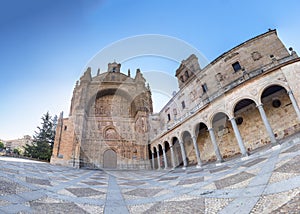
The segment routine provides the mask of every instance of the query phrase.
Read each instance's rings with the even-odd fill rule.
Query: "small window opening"
[[[232,66],[234,70],[234,72],[237,72],[242,69],[240,63],[238,62],[236,62],[232,64]]]
[[[183,110],[185,107],[185,102],[183,100],[182,103],[181,102],[182,105]]]
[[[189,74],[188,71],[185,71],[185,76],[187,80],[189,78]]]
[[[207,84],[205,82],[202,86],[203,93],[206,93],[208,90]]]
[[[182,76],[180,76],[180,79],[183,84],[184,81],[184,77]]]
[[[168,116],[168,121],[172,120],[171,119],[171,118],[170,114],[166,115]]]
[[[64,129],[65,132],[67,130],[67,126],[65,124]]]

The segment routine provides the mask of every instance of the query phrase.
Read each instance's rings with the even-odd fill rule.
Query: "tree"
[[[57,117],[55,116],[53,121],[52,119],[48,112],[42,116],[42,124],[41,122],[42,127],[37,126],[38,130],[39,131],[35,131],[35,135],[33,137],[33,141],[30,146],[30,144],[26,144],[24,147],[25,151],[24,150],[24,155],[30,157],[36,158],[49,161],[51,156],[54,142],[56,125]]]
[[[14,154],[19,155],[21,154],[21,149],[19,148],[14,148],[13,151]]]
[[[0,150],[4,149],[4,145],[3,142],[0,141]]]

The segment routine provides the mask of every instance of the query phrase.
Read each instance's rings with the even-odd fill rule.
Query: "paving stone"
[[[196,173],[203,172],[203,169],[198,169],[200,170],[192,170],[187,172],[187,174],[192,174]]]
[[[26,177],[26,182],[34,184],[42,185],[51,186],[51,184],[49,180],[45,179],[41,179],[30,177]]]
[[[52,214],[61,213],[69,213],[84,214],[88,214],[88,212],[73,203],[63,202],[65,203],[46,203],[34,202],[30,202],[30,206],[33,210],[33,213],[40,214],[49,214],[54,213]]]
[[[164,189],[160,188],[162,189],[147,189],[137,188],[137,189],[130,191],[124,193],[124,194],[136,196],[145,197],[152,197]]]
[[[263,161],[267,159],[265,158],[258,158],[254,160],[242,165],[244,167],[250,167],[262,162]]]
[[[146,184],[146,182],[138,181],[128,181],[130,182],[121,183],[120,185],[135,186],[139,186],[145,184]]]
[[[290,153],[295,152],[300,150],[300,144],[296,144],[298,145],[295,145],[286,150],[285,150],[282,152],[280,153]]]
[[[281,213],[279,214],[284,213],[295,214],[299,214],[300,212],[300,192],[299,194],[286,203],[282,206],[271,212],[274,213]]]
[[[158,181],[165,181],[174,180],[178,178],[178,176],[175,176],[171,177],[164,177],[159,179]]]
[[[94,181],[81,181],[81,183],[82,183],[93,186],[98,185],[106,185],[106,183]]]
[[[300,155],[297,156],[293,158],[293,159],[282,165],[276,169],[275,168],[275,172],[292,173],[300,173],[300,163],[299,165],[300,159]]]
[[[197,178],[191,178],[182,180],[176,185],[185,185],[190,184],[199,183],[204,181],[204,177],[199,177]]]
[[[200,198],[198,199],[194,199],[182,201],[174,201],[160,202],[155,204],[143,213],[145,214],[149,214],[156,213],[154,214],[161,213],[184,213],[188,214],[193,213],[204,213],[205,209],[205,200],[204,198]]]
[[[1,171],[3,171],[7,173],[15,174],[19,174],[19,171],[14,169],[6,168],[1,168]]]
[[[30,190],[29,189],[25,187],[20,185],[17,183],[11,181],[5,178],[1,177],[0,178],[0,193],[1,197],[3,195],[15,194],[23,192]]]
[[[155,170],[129,171],[116,170],[103,172],[94,170],[74,169],[46,164],[0,161],[0,200],[0,213],[103,213],[107,214],[112,213],[211,213],[272,213],[295,213],[299,212],[300,177],[299,164],[300,156],[297,152],[300,146],[287,145],[290,147],[282,147],[275,151],[269,149],[252,155],[251,159],[241,162],[240,158],[229,160],[217,167],[212,163],[207,163],[203,168],[187,167],[186,171],[179,168],[172,171]],[[299,141],[292,142],[296,145],[300,145]]]
[[[89,188],[66,188],[66,190],[67,190],[78,197],[84,197],[95,196],[103,194],[105,194],[105,193],[100,191]]]
[[[214,182],[217,188],[218,189],[222,189],[222,188],[230,186],[246,180],[250,178],[254,177],[254,175],[246,172],[242,172],[237,174],[218,180]]]
[[[213,169],[209,170],[211,174],[212,173],[215,173],[230,169],[230,167],[226,166],[222,166],[224,167],[220,167]]]

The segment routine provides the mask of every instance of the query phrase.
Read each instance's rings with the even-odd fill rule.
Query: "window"
[[[168,121],[172,120],[171,119],[171,118],[170,114],[166,115],[168,116]]]
[[[207,84],[205,82],[202,86],[203,93],[206,93],[208,90]]]
[[[272,106],[275,108],[279,108],[281,105],[281,101],[278,99],[276,99],[272,101]]]
[[[185,71],[185,76],[187,80],[189,78],[189,74],[188,71]]]
[[[67,126],[65,124],[64,129],[65,132],[67,130]]]
[[[116,67],[113,67],[112,72],[115,72],[116,71]]]
[[[181,76],[180,77],[181,82],[184,82],[184,78],[185,77]]]
[[[185,102],[183,100],[182,103],[181,102],[182,105],[183,110],[185,107]]]
[[[234,72],[237,72],[242,69],[241,66],[238,61],[234,63],[233,62],[232,66],[234,70]]]

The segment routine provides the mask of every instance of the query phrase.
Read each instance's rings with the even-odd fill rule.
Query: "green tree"
[[[25,151],[24,150],[24,155],[30,157],[36,158],[49,161],[51,156],[54,142],[55,135],[56,121],[55,117],[54,118],[54,122],[48,112],[47,113],[43,115],[41,119],[42,119],[41,127],[38,126],[38,131],[35,131],[35,135],[33,137],[33,141],[30,146],[30,144],[26,144],[24,147]]]
[[[0,141],[0,150],[4,149],[4,145],[3,142]]]
[[[18,148],[14,148],[13,151],[14,154],[19,155],[20,155],[20,149]]]

